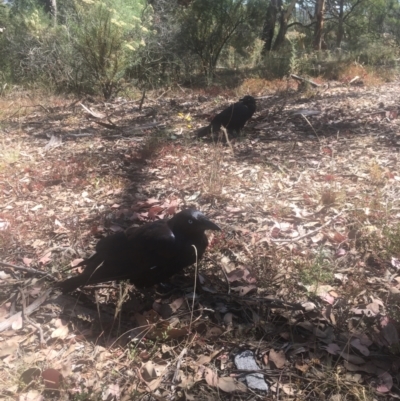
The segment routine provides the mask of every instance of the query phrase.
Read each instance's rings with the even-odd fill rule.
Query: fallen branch
[[[43,272],[40,271],[32,268],[28,268],[11,264],[4,262],[0,261],[0,266],[6,267],[6,268],[18,270],[42,276],[50,276],[49,273]]]
[[[286,242],[289,243],[296,242],[300,240],[309,236],[313,235],[318,232],[325,227],[329,225],[345,211],[343,211],[337,214],[337,215],[327,222],[320,227],[301,236],[290,239],[271,239],[271,241],[278,243],[282,243]]]
[[[349,81],[349,85],[353,83],[359,79],[360,79],[360,76],[355,76],[354,78]]]
[[[291,74],[291,78],[292,78],[301,82],[305,82],[309,84],[314,87],[321,87],[321,85],[314,82],[308,79],[298,76],[294,74]]]
[[[85,104],[80,103],[80,106],[88,113],[92,116],[92,117],[101,119],[106,117],[107,116],[103,113],[94,111],[84,105]]]

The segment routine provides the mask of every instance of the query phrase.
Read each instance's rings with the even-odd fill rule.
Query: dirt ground
[[[251,94],[257,98],[257,111],[240,137],[228,142],[195,139],[194,132],[216,113],[247,92],[244,86],[236,93],[214,93],[183,88],[148,93],[140,111],[139,101],[120,98],[107,102],[92,98],[72,99],[16,90],[0,100],[0,398],[7,400],[273,400],[369,400],[400,398],[399,294],[400,290],[400,126],[399,109],[400,80],[372,87],[358,80],[351,84],[330,81],[317,88],[299,87],[293,83],[272,92],[252,85]],[[209,234],[210,246],[199,266],[197,280],[194,266],[172,279],[177,288],[165,294],[153,289],[139,291],[128,283],[104,283],[65,296],[51,286],[55,281],[77,273],[77,269],[65,271],[92,254],[99,238],[128,227],[169,216],[187,206],[196,207],[222,228],[221,232]]]

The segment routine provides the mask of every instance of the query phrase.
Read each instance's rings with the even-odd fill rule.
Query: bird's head
[[[243,98],[239,99],[239,101],[246,105],[252,104],[250,105],[255,105],[256,101],[255,103],[255,98],[249,95],[244,96]]]
[[[169,222],[171,228],[174,232],[176,230],[187,235],[200,233],[209,230],[220,230],[220,228],[200,212],[194,209],[185,209],[175,215]]]

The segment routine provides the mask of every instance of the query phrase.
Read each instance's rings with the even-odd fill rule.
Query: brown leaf
[[[360,366],[356,365],[353,364],[345,360],[344,362],[344,366],[347,370],[352,372],[357,371],[361,370],[360,369]]]
[[[326,349],[327,352],[333,355],[336,355],[340,353],[341,349],[338,344],[332,343],[331,343],[326,346],[321,347],[325,349]]]
[[[284,383],[286,384],[281,385],[281,388],[286,395],[293,396],[296,394],[296,390],[295,386],[289,383]]]
[[[42,376],[46,389],[58,389],[60,386],[63,378],[62,377],[61,373],[55,369],[50,368],[48,369],[47,369],[42,372]]]
[[[149,381],[150,381],[157,378],[158,376],[155,369],[156,366],[154,362],[152,361],[148,361],[148,362],[144,364],[141,370],[141,373],[144,380]]]
[[[387,372],[384,372],[378,376],[380,382],[376,389],[378,392],[382,393],[386,393],[390,391],[393,386],[393,379],[391,375]]]
[[[7,318],[9,315],[10,308],[11,304],[12,303],[8,302],[0,306],[0,321],[3,321],[3,319]]]
[[[162,210],[163,212],[163,207],[159,206],[153,206],[149,209],[148,214],[149,219],[154,219]]]
[[[205,368],[205,373],[204,373],[207,384],[211,386],[216,387],[218,384],[218,376],[216,372],[209,368]]]
[[[235,379],[232,377],[219,377],[218,380],[218,386],[222,391],[227,392],[239,391],[243,392],[247,392],[247,387],[243,383],[239,382]]]
[[[51,261],[51,251],[50,251],[46,253],[39,259],[39,263],[43,264],[44,265],[45,265]]]
[[[57,338],[64,339],[68,336],[69,332],[68,326],[66,324],[65,326],[61,326],[54,330],[51,335],[51,338]]]
[[[138,313],[135,313],[134,317],[140,328],[143,328],[148,326],[149,324],[148,320],[142,315]]]
[[[355,339],[351,341],[351,345],[355,348],[359,350],[364,356],[369,356],[370,352],[368,348],[365,345],[361,344],[361,343],[360,339]]]
[[[358,365],[365,363],[365,360],[362,358],[358,356],[350,354],[346,352],[343,352],[339,354],[341,357],[351,363]]]
[[[139,357],[140,357],[142,361],[148,361],[150,359],[151,355],[145,350],[144,350],[140,352]]]
[[[196,372],[194,377],[194,381],[197,382],[203,380],[203,374],[205,373],[205,369],[207,369],[203,366],[199,366],[197,371]]]
[[[337,243],[341,243],[347,240],[346,236],[345,236],[338,232],[335,232],[333,236],[333,237],[329,238],[332,240]]]
[[[301,364],[297,362],[296,361],[295,367],[302,372],[305,373],[310,369],[310,365],[305,364]]]
[[[196,363],[196,364],[200,365],[204,365],[209,363],[211,361],[211,357],[209,356],[203,355],[201,355],[197,358]]]
[[[74,267],[84,260],[85,259],[79,258],[77,258],[70,262],[70,266],[73,267]]]
[[[240,268],[238,268],[227,273],[228,281],[231,282],[240,281],[244,281],[250,283],[255,283],[256,279],[248,269],[244,267]]]
[[[167,330],[167,335],[169,339],[178,339],[187,335],[188,333],[188,329],[186,328],[172,328]]]
[[[233,287],[232,290],[239,293],[239,296],[244,296],[250,292],[253,291],[257,290],[257,286],[253,285],[249,285],[247,286],[243,286]]]
[[[212,338],[220,337],[223,334],[223,330],[220,328],[215,326],[209,329],[208,330],[205,336],[207,339]]]
[[[271,349],[269,353],[269,360],[273,362],[278,369],[282,369],[285,365],[286,359],[284,351],[276,351],[272,349]]]
[[[167,319],[181,307],[184,302],[184,298],[178,298],[170,304],[161,304],[157,302],[153,302],[153,308],[163,319]]]
[[[24,264],[29,267],[31,264],[33,260],[34,259],[32,259],[25,257],[23,259]]]
[[[365,307],[367,308],[367,309],[372,311],[375,315],[380,313],[380,308],[384,309],[384,305],[382,301],[378,299],[373,299],[373,301]]]

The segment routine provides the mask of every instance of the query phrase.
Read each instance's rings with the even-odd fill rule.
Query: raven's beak
[[[203,217],[201,220],[202,227],[206,230],[214,230],[219,231],[221,230],[219,226],[214,223],[206,218],[207,217]]]

